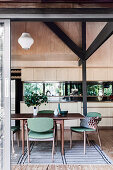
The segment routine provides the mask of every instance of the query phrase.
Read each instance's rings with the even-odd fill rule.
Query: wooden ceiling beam
[[[86,52],[85,56],[85,60],[86,60],[100,47],[113,33],[113,22],[110,22],[105,25],[105,26],[97,36],[90,46],[89,47]],[[80,58],[78,65],[80,66],[82,64],[82,60]]]
[[[113,8],[27,8],[27,11],[26,8],[0,8],[0,18],[3,19],[10,18],[12,22],[13,21],[39,21],[48,22],[65,21],[69,22],[70,21],[74,22],[76,21],[85,22],[83,21],[90,22],[113,22]],[[19,15],[20,14],[22,15]]]
[[[55,23],[51,22],[44,22],[46,26],[52,30],[66,45],[81,59],[84,60],[84,54],[83,50],[79,47],[65,34]]]
[[[46,2],[56,3],[60,2],[60,3],[64,2],[62,3],[99,3],[99,2],[103,3],[107,2],[108,3],[113,1],[111,0],[1,0],[1,2],[8,2],[12,3],[10,2],[15,3],[16,2],[17,3],[21,2],[19,3],[26,3],[24,2],[31,3],[48,3]]]
[[[27,11],[26,8],[0,8],[0,14],[13,14],[11,13],[20,14],[77,14],[75,15],[80,14],[78,15],[82,14],[85,15],[85,14],[90,16],[91,19],[93,16],[98,14],[97,18],[99,18],[99,15],[103,14],[104,15],[108,15],[113,14],[113,8],[27,8]],[[106,20],[107,16],[103,16],[103,18],[105,18]],[[85,18],[84,16],[83,18]]]
[[[105,26],[97,36],[90,46],[89,47],[86,52],[85,60],[86,60],[100,47],[113,33],[113,22],[110,22],[105,25]]]

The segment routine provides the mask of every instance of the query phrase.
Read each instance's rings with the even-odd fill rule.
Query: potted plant
[[[39,94],[32,92],[30,93],[25,95],[25,103],[28,107],[33,106],[34,106],[34,113],[33,111],[34,116],[36,116],[38,111],[38,108],[35,106],[39,106],[38,107],[43,103],[47,103],[48,101],[47,97],[44,93],[40,94]]]

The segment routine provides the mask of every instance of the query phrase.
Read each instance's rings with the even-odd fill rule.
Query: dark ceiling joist
[[[84,21],[89,22],[113,22],[113,9],[111,8],[34,8],[36,9],[32,8],[0,8],[0,17],[1,19],[10,18],[12,22],[13,21],[34,21],[51,22],[63,21],[62,22],[69,21],[73,22],[77,21],[84,22]]]
[[[77,14],[75,15],[80,14],[78,15],[82,14],[84,15],[86,14],[90,16],[91,19],[93,16],[93,15],[97,14],[96,15],[98,14],[97,18],[99,18],[99,15],[102,14],[104,15],[105,13],[106,17],[103,16],[103,18],[107,18],[107,15],[112,14],[113,14],[113,8],[0,8],[0,14],[14,14],[12,13],[19,14]]]
[[[105,25],[105,26],[98,35],[89,47],[86,52],[85,59],[86,60],[101,46],[113,33],[113,22],[110,22]],[[82,60],[79,60],[79,67],[82,63]]]
[[[100,33],[98,35],[96,38],[89,47],[86,52],[85,60],[86,60],[100,47],[113,33],[113,22],[108,22],[110,23],[107,23]]]
[[[79,58],[84,60],[84,54],[83,50],[79,47],[65,34],[55,23],[51,22],[44,22],[46,26],[48,26],[61,40],[75,53]]]
[[[12,3],[18,2],[23,3],[27,2],[28,3],[45,3],[49,2],[56,3],[57,2],[58,4],[58,2],[62,3],[60,2],[68,3],[66,2],[71,3],[99,3],[99,2],[103,3],[107,2],[108,3],[113,1],[111,0],[1,0],[1,2],[11,2],[9,3],[13,2]]]

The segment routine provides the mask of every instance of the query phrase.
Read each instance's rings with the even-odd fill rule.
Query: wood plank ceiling
[[[11,44],[12,50],[12,60],[15,61],[78,61],[78,57],[66,46],[66,44],[59,39],[44,23],[40,22],[12,22],[11,25],[11,38],[12,46]],[[81,47],[81,31],[81,23],[77,22],[76,23],[72,22],[58,22],[60,23],[56,23],[70,38],[73,42],[77,44],[77,46]],[[29,32],[33,38],[34,39],[34,43],[30,50],[26,50],[22,49],[18,43],[18,39],[23,32]]]

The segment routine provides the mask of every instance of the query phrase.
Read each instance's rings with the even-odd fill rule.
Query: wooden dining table
[[[51,113],[47,113],[43,114],[45,113],[41,114],[43,113],[38,113],[37,116],[33,116],[33,114],[31,113],[21,113],[19,114],[12,114],[11,117],[12,120],[19,120],[23,123],[21,125],[23,126],[21,127],[22,133],[22,153],[24,156],[24,148],[25,144],[24,146],[25,136],[25,132],[24,128],[26,120],[30,118],[46,117],[52,118],[56,123],[56,124],[60,124],[61,140],[61,152],[63,156],[64,154],[64,121],[67,120],[82,119],[84,119],[84,116],[82,114],[78,113],[69,113],[65,116],[60,116],[62,115],[55,116],[55,115]]]

